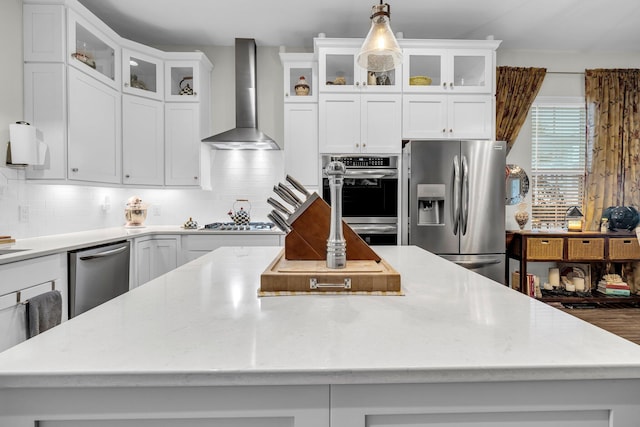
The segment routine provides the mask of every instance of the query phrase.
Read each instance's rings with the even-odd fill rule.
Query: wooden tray
[[[338,292],[342,293],[357,292],[385,292],[390,291],[397,292],[401,290],[400,274],[383,259],[379,262],[372,260],[358,260],[348,261],[345,269],[330,269],[326,267],[326,261],[302,260],[287,260],[283,249],[261,275],[261,283],[259,291],[266,292],[286,291],[295,292]]]

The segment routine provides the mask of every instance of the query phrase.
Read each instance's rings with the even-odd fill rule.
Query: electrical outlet
[[[25,205],[20,205],[19,208],[19,222],[24,223],[30,222],[29,221],[29,206]]]

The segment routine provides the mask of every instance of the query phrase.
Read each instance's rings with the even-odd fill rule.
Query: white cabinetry
[[[319,101],[319,125],[320,153],[401,153],[402,94],[384,94],[368,93],[364,94],[336,93],[321,93]]]
[[[178,267],[178,244],[179,238],[176,236],[154,236],[135,239],[134,248],[134,253],[135,259],[133,263],[134,269],[130,283],[130,288],[135,288]]]
[[[66,175],[67,147],[67,129],[66,90],[65,65],[61,63],[24,63],[24,119],[38,129],[37,135],[47,146],[47,152],[44,165],[30,166],[25,173],[29,179],[64,179]]]
[[[64,62],[65,31],[64,20],[65,8],[61,5],[37,5],[25,4],[23,7],[23,53],[25,62]]]
[[[163,60],[140,51],[123,48],[122,53],[122,76],[123,80],[122,91],[125,93],[154,99],[159,101],[163,100],[164,72]]]
[[[403,78],[402,139],[422,138],[427,139],[492,139],[495,135],[495,51],[501,42],[492,40],[400,40],[403,50]],[[420,78],[427,77],[430,82]]]
[[[122,98],[123,130],[123,183],[141,185],[164,185],[164,104],[160,101],[124,94]]]
[[[179,53],[171,53],[173,59],[165,61],[165,184],[169,186],[197,186],[208,187],[208,181],[201,179],[207,176],[201,172],[208,169],[207,156],[201,156],[202,146],[201,140],[210,135],[209,101],[211,65],[204,55],[197,53],[186,53],[182,56],[191,55],[195,59],[187,60],[177,60]]]
[[[402,134],[403,139],[426,138],[424,139],[468,138],[491,139],[493,135],[493,112],[493,95],[438,95],[404,94],[403,99]]]
[[[260,234],[250,233],[222,234],[210,234],[192,235],[184,235],[181,240],[182,260],[181,264],[191,261],[212,251],[220,247],[227,246],[237,247],[235,250],[239,253],[248,252],[252,246],[282,246],[284,243],[284,235],[279,233]]]
[[[314,59],[313,54],[291,53],[279,53],[284,71],[284,134],[285,174],[289,174],[308,187],[317,187],[319,178],[318,137],[318,128],[317,63]],[[308,95],[296,94],[295,88],[295,87],[303,76],[309,87]]]
[[[64,253],[1,265],[0,266],[0,352],[27,339],[26,306],[22,303],[30,298],[54,289],[60,291],[62,296],[62,320],[66,320],[68,316],[67,289],[67,266],[66,253]]]
[[[68,68],[69,93],[68,100],[68,146],[69,178],[84,181],[115,183],[121,183],[121,97],[120,92],[81,72],[74,68]]]
[[[401,68],[384,73],[373,73],[359,66],[355,60],[362,41],[357,39],[330,39],[316,38],[314,42],[318,57],[319,75],[319,152],[324,153],[401,153],[402,107],[402,72]]]
[[[120,64],[121,58],[120,48],[116,41],[119,37],[101,22],[96,19],[94,25],[82,17],[72,9],[68,9],[68,34],[67,38],[68,46],[68,64],[115,89],[120,90],[121,68]],[[101,25],[102,31],[96,27]]]

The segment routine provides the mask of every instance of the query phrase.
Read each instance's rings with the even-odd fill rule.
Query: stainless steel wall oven
[[[324,172],[326,165],[332,161],[338,160],[345,164],[347,170],[344,180],[343,191],[343,218],[368,244],[377,245],[396,245],[398,241],[398,207],[399,203],[398,194],[399,189],[398,156],[358,156],[324,155],[322,159],[323,179],[322,198],[331,205],[328,179]]]

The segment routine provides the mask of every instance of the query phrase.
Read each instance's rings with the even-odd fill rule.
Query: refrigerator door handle
[[[454,171],[453,184],[453,231],[454,235],[458,235],[458,228],[460,224],[460,184],[461,180],[460,173],[460,164],[458,156],[456,154],[453,161],[453,173]]]
[[[468,162],[466,156],[462,156],[462,198],[461,202],[462,206],[461,213],[461,234],[466,236],[469,213],[469,177]]]

